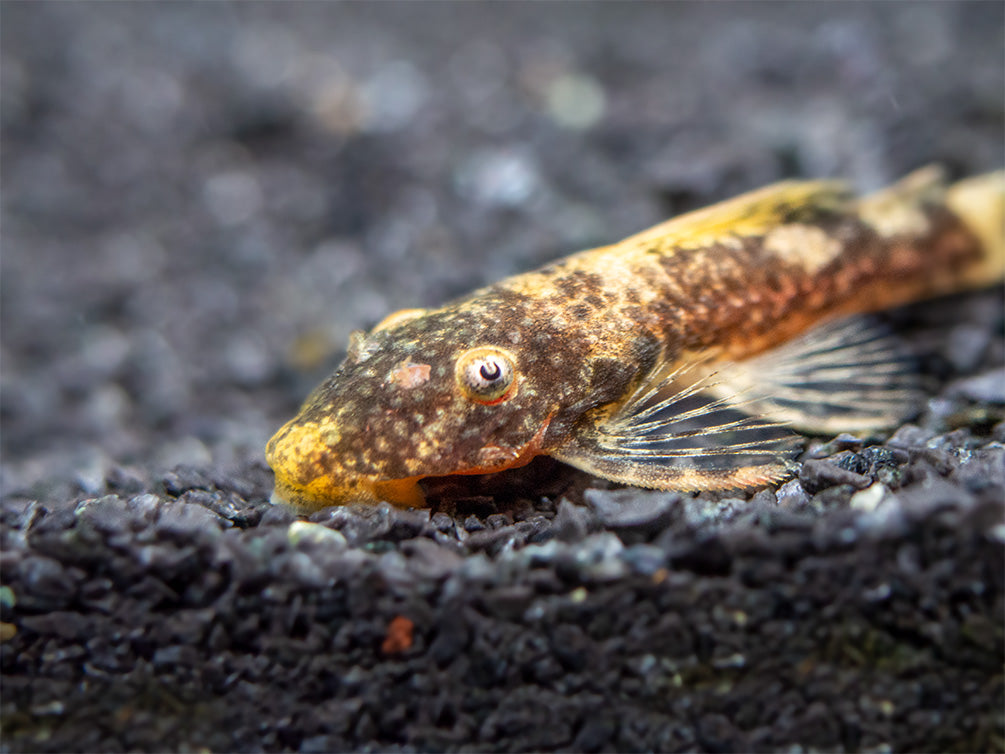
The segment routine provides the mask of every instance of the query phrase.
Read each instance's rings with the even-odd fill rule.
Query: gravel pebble
[[[870,479],[864,475],[850,471],[836,464],[819,460],[809,460],[804,463],[800,472],[799,480],[804,488],[812,494],[836,485],[848,485],[856,489],[863,489],[870,485]]]
[[[683,497],[678,493],[650,493],[641,495],[633,490],[611,491],[591,489],[586,491],[584,498],[596,515],[601,525],[618,533],[622,540],[628,544],[643,541],[664,530],[678,514],[676,510]]]
[[[949,395],[958,395],[973,401],[985,403],[1005,404],[1005,370],[997,368],[992,371],[964,379],[955,381],[949,388]]]
[[[154,528],[158,533],[183,540],[193,540],[203,537],[218,534],[222,528],[230,527],[230,523],[219,515],[197,503],[178,503],[163,506]]]

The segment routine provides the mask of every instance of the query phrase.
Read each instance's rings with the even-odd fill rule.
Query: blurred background
[[[109,477],[138,479],[177,464],[234,467],[260,460],[264,441],[339,358],[351,330],[370,326],[393,309],[431,305],[578,249],[611,242],[671,215],[785,177],[839,176],[867,191],[927,162],[943,162],[955,177],[1003,165],[1003,4],[999,3],[302,4],[162,3],[158,4],[75,3],[0,3],[0,429],[4,493],[29,491],[36,496],[102,491]]]

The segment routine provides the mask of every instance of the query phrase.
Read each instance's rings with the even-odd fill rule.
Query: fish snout
[[[303,423],[293,420],[285,425],[271,438],[266,447],[266,460],[275,473],[275,488],[271,499],[272,503],[284,503],[302,510],[316,510],[323,507],[356,502],[375,503],[381,500],[408,507],[424,506],[424,498],[415,478],[399,479],[385,479],[348,472],[332,450],[328,441],[333,435],[333,428],[320,426],[312,422]]]
[[[284,425],[269,441],[266,447],[266,460],[275,473],[275,490],[272,497],[273,502],[283,502],[302,509],[314,509],[344,501],[344,494],[339,489],[345,485],[337,481],[343,476],[318,425],[311,422],[303,423],[293,420]]]

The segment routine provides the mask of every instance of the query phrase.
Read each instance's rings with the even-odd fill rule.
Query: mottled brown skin
[[[283,455],[284,433],[315,424],[323,441],[308,456],[294,448],[291,463],[300,471],[292,483],[304,486],[319,477],[374,477],[391,480],[460,473],[488,473],[525,462],[551,444],[556,430],[587,408],[617,399],[632,376],[629,366],[590,357],[580,342],[564,336],[562,327],[546,320],[538,324],[539,300],[494,286],[473,299],[466,299],[390,329],[367,335],[364,350],[372,350],[372,356],[349,355],[339,369],[309,397],[299,415],[271,440],[268,452],[274,466]],[[455,387],[453,363],[459,352],[481,344],[503,344],[518,353],[520,374],[517,394],[500,405],[481,405],[467,400]],[[388,378],[405,360],[430,366],[428,382],[405,390]],[[650,363],[656,350],[650,345]],[[521,458],[523,449],[534,452]]]
[[[354,342],[343,365],[309,396],[299,414],[271,439],[266,454],[277,475],[276,498],[303,507],[384,499],[403,505],[423,504],[416,480],[429,476],[493,472],[525,463],[538,454],[570,456],[562,451],[572,440],[588,444],[590,432],[645,376],[660,365],[710,351],[733,360],[754,356],[833,317],[885,308],[963,288],[974,267],[987,257],[983,245],[965,221],[944,206],[943,193],[922,182],[923,190],[906,183],[857,203],[833,183],[784,183],[669,222],[614,245],[577,254],[531,273],[510,278],[435,310],[402,313]],[[500,346],[515,356],[517,376],[513,395],[493,406],[472,402],[457,386],[453,366],[459,355],[476,346]]]

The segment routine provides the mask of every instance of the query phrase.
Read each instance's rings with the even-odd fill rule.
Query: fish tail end
[[[1005,169],[959,180],[948,188],[945,199],[949,209],[961,219],[980,241],[984,252],[980,260],[964,275],[963,285],[972,288],[986,287],[1001,282],[1005,277]]]

